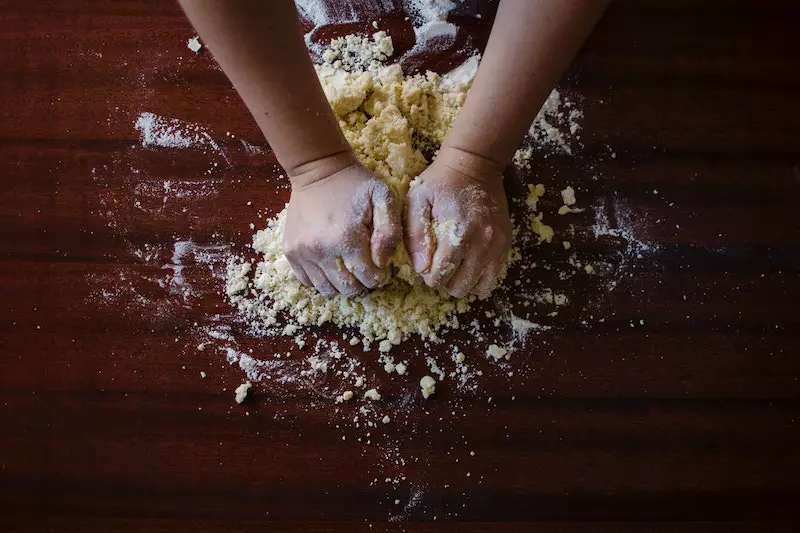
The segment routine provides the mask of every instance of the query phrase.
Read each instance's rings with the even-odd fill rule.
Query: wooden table
[[[422,366],[412,367],[412,380],[378,378],[397,419],[369,437],[311,385],[258,383],[248,404],[235,406],[231,392],[243,379],[242,371],[228,364],[218,343],[198,352],[203,333],[233,314],[211,269],[221,269],[218,245],[243,250],[261,213],[274,213],[289,196],[274,160],[240,101],[207,52],[195,55],[185,47],[193,32],[174,2],[86,0],[69,2],[0,0],[0,168],[3,190],[0,197],[0,528],[4,531],[346,531],[391,529],[421,531],[730,530],[793,531],[800,520],[799,355],[800,250],[799,5],[791,1],[621,1],[613,4],[564,81],[583,100],[583,145],[576,156],[536,160],[534,180],[577,186],[583,205],[624,204],[636,235],[585,244],[586,253],[617,257],[618,285],[610,291],[591,281],[572,295],[587,304],[558,318],[512,358],[513,377],[488,370],[476,393],[463,396],[444,386],[430,402],[399,406],[405,389],[414,387]],[[144,147],[134,124],[144,111],[197,124],[205,145],[177,150]],[[239,337],[242,351],[257,355],[289,347],[286,340]],[[382,20],[402,50],[412,45],[410,23],[395,15]],[[463,34],[481,46],[489,23],[463,20]],[[592,210],[573,219],[589,229]],[[368,21],[335,31],[368,30]]]

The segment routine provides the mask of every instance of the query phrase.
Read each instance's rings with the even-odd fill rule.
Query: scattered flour
[[[406,54],[411,55],[424,51],[445,49],[451,46],[455,42],[458,29],[456,25],[445,21],[435,20],[426,23],[415,29],[416,42],[413,48]]]
[[[412,18],[416,26],[420,26],[430,22],[446,20],[449,13],[457,7],[463,0],[454,1],[452,0],[403,0],[403,4],[406,11]]]
[[[546,100],[529,129],[529,138],[526,144],[515,153],[514,162],[519,168],[529,168],[531,160],[537,151],[552,152],[561,152],[571,155],[574,145],[580,138],[579,133],[581,129],[580,121],[583,117],[583,113],[573,100],[562,94],[560,90],[554,89]]]
[[[139,115],[134,125],[135,129],[139,131],[142,147],[181,148],[188,148],[203,145],[209,145],[216,150],[219,150],[219,146],[208,133],[199,125],[159,116],[149,112],[144,112]]]

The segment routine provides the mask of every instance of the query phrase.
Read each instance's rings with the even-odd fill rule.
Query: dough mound
[[[383,65],[373,59],[391,54],[391,40],[384,32],[378,32],[371,41],[362,38],[337,41],[323,56],[326,62],[317,66],[318,77],[346,138],[362,163],[390,186],[399,199],[404,199],[410,184],[430,163],[424,154],[433,154],[441,145],[465,99],[472,78],[460,74],[457,79],[442,77],[434,73],[404,76],[399,65]],[[253,249],[264,256],[257,264],[233,264],[229,266],[227,289],[230,298],[250,321],[260,321],[265,328],[277,324],[278,313],[287,313],[300,325],[332,323],[339,327],[358,327],[366,349],[371,342],[382,341],[381,350],[401,342],[413,334],[433,341],[441,328],[458,328],[457,314],[467,311],[475,297],[456,300],[443,291],[427,288],[412,267],[405,247],[400,245],[391,259],[392,279],[383,287],[353,298],[325,297],[301,284],[295,277],[282,251],[282,240],[286,216],[285,209],[253,236]],[[342,49],[349,42],[359,49],[359,54],[347,54]],[[365,54],[371,58],[367,67],[359,58]],[[363,52],[375,46],[381,51]],[[342,57],[353,57],[350,62],[343,62]]]

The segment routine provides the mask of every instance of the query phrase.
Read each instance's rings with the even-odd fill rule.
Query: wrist
[[[440,149],[433,162],[436,165],[442,166],[481,182],[489,182],[493,183],[498,181],[502,182],[504,170],[506,165],[486,156],[468,150],[445,144]]]
[[[360,164],[359,163],[354,153],[348,149],[325,156],[294,166],[285,168],[293,188],[298,187],[302,188],[327,178],[349,167]]]

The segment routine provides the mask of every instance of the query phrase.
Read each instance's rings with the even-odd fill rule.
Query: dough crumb
[[[242,404],[248,396],[249,391],[252,387],[252,382],[245,382],[237,387],[234,392],[235,392],[235,400],[237,404]]]
[[[369,400],[372,401],[379,401],[381,400],[381,396],[379,392],[375,389],[374,388],[366,391],[364,395],[364,398]]]
[[[423,398],[427,399],[428,398],[435,393],[436,387],[436,379],[429,375],[427,375],[420,379],[420,385],[422,392]]]
[[[543,223],[542,220],[544,213],[540,213],[531,219],[531,229],[537,235],[538,243],[540,244],[544,242],[551,243],[554,236],[554,231],[552,227]]]
[[[487,355],[493,358],[497,361],[501,360],[508,355],[508,350],[499,346],[495,344],[491,344],[486,351]]]
[[[574,190],[570,185],[563,190],[561,191],[561,195],[564,205],[568,206],[572,206],[576,204],[576,199]]]
[[[188,40],[187,46],[191,51],[198,54],[203,47],[203,44],[199,41],[199,37],[196,36]]]
[[[538,201],[545,193],[545,186],[542,184],[533,185],[528,183],[528,188],[529,192],[526,201],[528,207],[533,210],[537,210]]]

